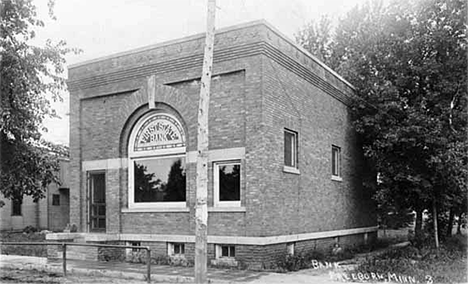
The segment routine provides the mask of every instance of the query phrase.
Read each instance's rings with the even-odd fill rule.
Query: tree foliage
[[[354,8],[339,21],[331,38],[326,43],[327,49],[321,58],[354,85],[359,98],[353,107],[353,119],[356,130],[361,134],[366,158],[373,164],[379,177],[376,187],[376,199],[381,204],[419,211],[431,209],[434,201],[441,210],[456,210],[467,207],[462,202],[467,198],[467,104],[468,100],[466,76],[467,65],[466,54],[466,2],[461,0],[444,1],[440,0],[424,0],[410,1],[398,0],[384,5],[379,1],[373,1]],[[312,53],[322,53],[321,49],[315,48]],[[326,38],[331,33],[327,30],[326,35],[318,38]],[[304,44],[304,40],[298,42]]]
[[[318,59],[333,68],[335,65],[335,63],[331,61],[333,60],[332,55],[333,50],[331,46],[333,44],[332,39],[332,24],[331,20],[327,15],[323,15],[318,23],[312,21],[308,23],[300,30],[295,35],[296,42],[297,42],[308,51]]]
[[[44,141],[41,137],[41,130],[48,130],[41,124],[46,117],[58,117],[51,107],[51,101],[61,100],[61,93],[66,89],[65,80],[63,76],[65,59],[63,55],[74,50],[66,47],[65,42],[61,41],[54,45],[49,39],[43,47],[36,46],[30,43],[35,38],[37,29],[44,26],[44,22],[38,19],[37,11],[31,0],[1,0],[0,5],[0,112],[0,159],[1,163],[0,182],[0,191],[7,198],[21,199],[23,195],[31,195],[35,201],[42,198],[48,184],[52,182],[59,182],[55,174],[58,169],[57,155],[67,155],[66,148]],[[53,1],[49,1],[49,16],[53,18]]]

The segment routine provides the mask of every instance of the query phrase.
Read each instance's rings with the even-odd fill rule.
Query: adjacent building
[[[63,231],[69,222],[69,196],[68,173],[69,160],[64,158],[59,158],[59,164],[60,168],[59,173],[60,185],[53,183],[48,185],[44,198],[36,202],[29,196],[24,196],[22,200],[17,200],[13,201],[2,197],[2,201],[4,202],[4,206],[0,207],[0,230],[21,230],[28,226],[38,229],[45,229],[53,231]]]
[[[211,264],[266,266],[278,255],[316,249],[327,250],[336,243],[345,246],[368,242],[376,238],[376,219],[370,193],[363,190],[362,183],[365,167],[362,150],[350,120],[350,103],[354,98],[353,87],[336,73],[287,38],[266,22],[258,21],[216,31],[209,115],[208,253]],[[194,216],[197,146],[197,116],[205,34],[201,34],[76,64],[69,68],[70,113],[70,222],[78,226],[78,233],[48,235],[51,240],[62,239],[152,246],[152,256],[165,256],[193,260],[195,236]]]

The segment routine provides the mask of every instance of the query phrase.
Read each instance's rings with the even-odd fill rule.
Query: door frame
[[[107,205],[106,193],[107,189],[107,175],[105,170],[94,170],[92,171],[87,171],[87,207],[88,211],[87,218],[87,222],[88,232],[96,232],[94,233],[101,232],[106,232],[107,222],[107,211],[106,213]],[[94,188],[93,179],[92,177],[96,175],[100,175],[101,173],[104,177],[104,205],[105,209],[104,214],[104,228],[92,228],[92,217],[94,216],[92,213],[93,198]]]

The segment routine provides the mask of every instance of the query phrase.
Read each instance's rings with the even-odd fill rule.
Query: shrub
[[[432,243],[428,242],[421,242],[419,248],[413,245],[402,248],[393,249],[380,255],[369,258],[364,261],[355,269],[355,273],[364,272],[380,273],[382,274],[393,273],[415,277],[417,279],[422,282],[429,275],[435,283],[467,282],[466,267],[466,244],[460,238],[456,239],[452,239],[442,244],[438,250],[434,248]]]
[[[278,260],[276,264],[279,269],[281,270],[288,271],[296,271],[305,268],[307,268],[306,259],[303,255],[289,255],[289,254],[279,259]]]
[[[23,233],[29,234],[37,232],[39,230],[35,227],[31,226],[27,226],[23,229]]]
[[[165,255],[157,255],[159,256],[151,257],[151,264],[162,265],[169,265],[170,263],[170,257],[169,257]],[[142,262],[144,262],[143,260]]]
[[[278,272],[293,271],[297,271],[301,269],[304,269],[312,267],[312,260],[323,261],[326,259],[325,255],[321,252],[312,250],[305,252],[300,252],[294,255],[285,254],[277,258],[274,267]]]
[[[46,257],[47,255],[47,247],[44,245],[6,245],[1,248],[2,254],[21,255],[29,256]],[[1,232],[1,242],[45,242],[45,235],[37,233],[17,233]]]

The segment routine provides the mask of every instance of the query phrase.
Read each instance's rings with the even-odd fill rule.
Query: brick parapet
[[[347,103],[353,97],[351,85],[326,66],[265,22],[255,22],[218,32],[215,39],[214,60],[215,65],[224,62],[257,55],[265,55],[275,60],[290,70],[302,76],[311,83],[323,89],[338,100]],[[203,47],[204,35],[198,35],[141,49],[96,60],[70,67],[70,73],[69,86],[70,90],[91,88],[109,84],[113,84],[123,81],[135,81],[153,74],[158,74],[195,68],[201,68],[203,56]]]

